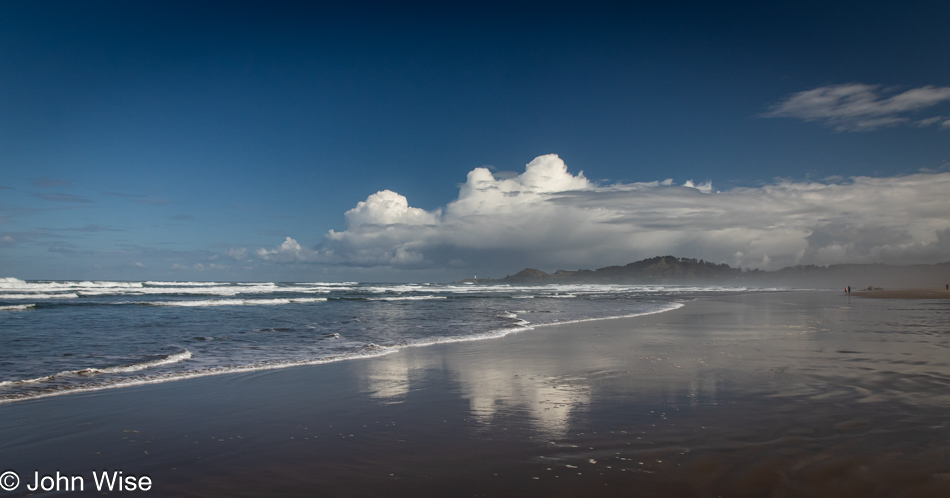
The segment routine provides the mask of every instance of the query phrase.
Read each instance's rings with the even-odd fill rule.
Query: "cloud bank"
[[[514,273],[526,265],[549,269],[592,268],[670,254],[769,270],[797,264],[940,262],[950,260],[950,173],[924,173],[890,178],[856,177],[844,182],[802,182],[779,180],[761,187],[714,191],[711,182],[674,184],[672,180],[601,185],[587,179],[582,173],[572,174],[556,154],[535,157],[520,175],[499,179],[486,168],[473,169],[460,187],[458,198],[439,210],[429,211],[412,207],[404,196],[388,190],[377,192],[345,213],[346,227],[343,231],[330,230],[315,247],[305,247],[289,236],[280,246],[255,252],[258,259],[280,263],[317,263],[363,267],[387,267],[411,269],[451,268]]]
[[[912,118],[910,115],[950,101],[950,87],[925,86],[904,91],[899,93],[892,88],[856,83],[846,84],[825,86],[793,94],[784,100],[773,105],[762,117],[787,117],[820,122],[839,131],[869,131],[883,127],[903,124],[907,125],[926,126],[938,124],[942,127],[950,127],[950,120],[940,115]]]

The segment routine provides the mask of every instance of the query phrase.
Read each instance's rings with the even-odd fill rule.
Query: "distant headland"
[[[715,263],[699,259],[675,257],[667,255],[650,258],[620,266],[611,266],[590,270],[558,270],[552,273],[532,268],[526,268],[513,275],[508,275],[502,278],[479,278],[463,279],[463,283],[478,284],[542,285],[559,283],[644,284],[686,285],[691,284],[753,286],[777,286],[803,288],[842,288],[849,285],[856,290],[871,287],[902,288],[915,287],[944,287],[950,279],[950,262],[935,264],[895,265],[877,264],[841,264],[825,266],[807,265],[798,265],[774,271],[735,268],[723,263]]]

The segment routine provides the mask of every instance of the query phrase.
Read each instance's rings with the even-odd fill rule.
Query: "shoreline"
[[[638,317],[553,325],[496,339],[406,348],[382,357],[208,377],[22,401],[0,406],[0,457],[23,478],[57,472],[87,475],[90,468],[150,476],[157,496],[313,496],[442,496],[461,493],[512,496],[636,495],[641,496],[883,495],[940,496],[950,491],[950,454],[941,444],[950,434],[944,415],[950,398],[944,387],[950,372],[941,352],[946,317],[897,302],[889,308],[830,292],[755,293],[701,297],[676,310]],[[912,323],[913,329],[889,328],[884,323]],[[8,495],[25,496],[23,488]]]
[[[531,331],[537,328],[552,326],[577,324],[595,321],[633,318],[671,311],[681,308],[684,304],[678,301],[669,303],[666,307],[656,310],[632,314],[580,319],[561,322],[542,323],[534,324],[529,323],[523,326],[495,330],[463,337],[440,338],[428,341],[390,346],[378,346],[378,351],[317,358],[305,361],[259,365],[251,365],[167,374],[154,378],[135,378],[110,384],[65,388],[55,391],[43,392],[37,395],[12,398],[0,398],[0,405],[24,401],[81,393],[165,383],[205,377],[320,365],[345,361],[375,358],[395,353],[407,348],[421,348],[444,344],[449,344],[499,339],[513,334]],[[46,377],[18,381],[4,381],[0,384],[21,382],[31,383]],[[75,372],[61,372],[47,376],[52,377]]]

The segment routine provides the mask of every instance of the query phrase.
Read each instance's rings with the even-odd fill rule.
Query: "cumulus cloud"
[[[288,236],[282,244],[276,248],[270,250],[262,248],[257,251],[257,256],[261,259],[266,261],[285,262],[318,262],[318,258],[314,258],[315,252],[311,249],[302,246],[294,239]],[[228,254],[234,257],[239,257],[245,254],[239,251]]]
[[[868,131],[887,126],[902,124],[914,124],[918,126],[930,126],[942,120],[942,115],[913,120],[910,115],[950,101],[950,87],[925,86],[900,92],[893,88],[857,83],[825,86],[796,93],[770,107],[763,117],[786,117],[821,122],[840,131]]]
[[[387,190],[372,195],[345,214],[346,230],[329,232],[315,248],[304,247],[290,236],[277,248],[257,250],[258,258],[269,261],[325,263],[367,267],[384,266],[403,268],[471,268],[510,273],[529,265],[549,269],[591,268],[668,254],[770,269],[803,263],[827,264],[850,262],[934,262],[950,260],[950,173],[926,173],[886,178],[862,177],[826,182],[779,180],[765,186],[713,192],[712,183],[675,185],[671,180],[600,185],[588,180],[582,173],[572,174],[557,155],[538,156],[519,176],[499,178],[483,167],[472,170],[456,199],[442,209],[429,212],[410,206],[406,197]]]
[[[429,213],[422,209],[410,207],[405,197],[390,190],[383,190],[368,197],[366,201],[359,202],[356,207],[346,212],[345,216],[348,226],[353,227],[364,225],[394,225],[398,224],[417,225],[436,224],[438,217],[438,213]]]

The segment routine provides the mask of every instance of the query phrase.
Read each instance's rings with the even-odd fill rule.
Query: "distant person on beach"
[[[849,294],[851,293],[851,289],[850,285],[846,287],[846,293]]]

